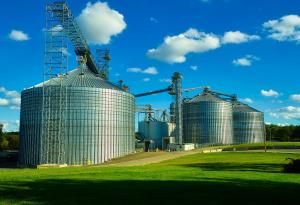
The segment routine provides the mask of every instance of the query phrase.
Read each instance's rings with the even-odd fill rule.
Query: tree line
[[[19,148],[19,133],[17,132],[4,132],[3,130],[3,126],[4,125],[0,124],[0,151],[5,150],[18,150]]]
[[[272,124],[270,125],[266,125],[266,133],[267,141],[300,141],[300,125],[296,125],[280,126]]]
[[[266,135],[267,141],[289,141],[291,142],[296,141],[300,141],[300,125],[296,125],[280,126],[272,124],[270,125],[266,125]],[[0,151],[3,150],[18,150],[19,148],[19,133],[17,132],[3,132],[3,125],[0,124]]]

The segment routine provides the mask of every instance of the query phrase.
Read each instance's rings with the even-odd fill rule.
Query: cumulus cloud
[[[12,91],[6,90],[5,93],[6,96],[15,98],[19,98],[20,97],[20,93],[16,91]]]
[[[0,99],[0,106],[5,106],[9,105],[9,101],[7,99],[1,98]]]
[[[287,15],[277,19],[268,21],[263,24],[264,29],[269,33],[268,37],[275,40],[280,41],[296,41],[298,44],[300,41],[300,16],[296,15]]]
[[[246,56],[241,58],[235,59],[231,62],[235,65],[238,66],[251,66],[254,61],[258,61],[259,59],[258,57],[251,55],[246,55]]]
[[[154,67],[150,67],[148,68],[144,70],[143,69],[143,73],[154,75],[158,74],[158,72],[156,68]]]
[[[279,118],[283,118],[289,120],[300,120],[300,107],[288,106],[286,107],[285,107],[278,109],[279,110],[269,112],[270,116]]]
[[[261,39],[260,36],[254,35],[249,35],[245,33],[239,32],[241,31],[228,31],[230,32],[225,32],[223,37],[222,39],[222,43],[225,44],[230,44],[228,43],[234,44],[238,44],[248,42],[248,41],[259,40]]]
[[[279,95],[280,94],[276,91],[271,89],[269,90],[261,90],[261,95],[268,97],[278,97]]]
[[[20,41],[26,41],[30,39],[28,35],[29,34],[27,34],[20,30],[14,30],[14,29],[10,32],[9,37],[11,40]]]
[[[260,39],[260,37],[255,35],[250,35],[243,33],[239,31],[235,31],[225,32],[224,36],[219,36],[213,33],[209,33],[201,32],[193,28],[191,28],[186,31],[178,35],[170,36],[165,36],[163,43],[156,48],[149,49],[147,52],[147,56],[150,58],[162,61],[170,64],[177,63],[182,63],[186,61],[186,55],[193,53],[201,53],[210,51],[216,49],[220,47],[224,44],[237,44]]]
[[[17,131],[19,131],[19,127],[20,123],[19,120],[0,120],[0,124],[4,125],[3,126],[3,130],[6,132]]]
[[[129,68],[128,67],[127,72],[138,73],[142,73],[147,74],[154,75],[158,74],[158,72],[156,68],[154,67],[149,67],[145,69],[139,68],[138,68],[132,67],[134,68]]]
[[[171,83],[173,81],[171,79],[165,78],[163,79],[159,79],[159,82],[167,83]]]
[[[193,65],[189,67],[191,68],[190,69],[194,71],[197,71],[198,70],[198,66]]]
[[[297,102],[300,102],[300,94],[292,94],[294,95],[290,95],[290,99]]]
[[[253,102],[254,101],[250,98],[243,98],[245,99],[241,99],[241,101],[247,103],[252,104]]]
[[[143,78],[144,83],[145,82],[149,82],[150,80],[150,78]]]
[[[148,57],[165,62],[172,64],[173,63],[182,63],[186,61],[186,55],[190,53],[200,53],[209,51],[220,47],[220,39],[216,36],[214,34],[210,34],[198,31],[198,30],[192,28],[181,34],[174,36],[168,36],[164,38],[164,42],[156,48],[149,49],[147,53]]]
[[[86,7],[77,18],[78,23],[84,35],[89,43],[96,44],[107,44],[111,42],[111,37],[120,34],[127,26],[123,15],[117,11],[110,8],[106,2],[101,2],[99,1],[93,4],[89,2]]]
[[[2,87],[0,87],[0,93],[4,93],[2,94],[7,98],[0,98],[0,106],[10,106],[11,109],[19,109],[19,108],[21,104],[21,96],[19,92],[15,91],[7,90],[6,88]]]
[[[128,67],[127,72],[137,73],[142,72],[142,69],[140,68],[129,68]]]

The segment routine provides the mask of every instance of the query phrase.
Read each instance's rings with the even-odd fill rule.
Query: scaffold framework
[[[64,14],[69,12],[68,11],[64,4],[54,3],[46,6],[46,17],[45,40],[44,75],[42,121],[41,153],[41,164],[57,164],[57,159],[59,164],[64,164],[65,160],[65,126],[66,128],[65,110],[67,106],[67,88],[62,86],[63,78],[67,77],[68,67],[68,43],[66,34],[67,34],[68,25],[67,16]],[[51,82],[55,82],[56,85],[60,85],[59,87],[55,86],[46,86],[47,81]],[[53,112],[55,106],[58,112]]]

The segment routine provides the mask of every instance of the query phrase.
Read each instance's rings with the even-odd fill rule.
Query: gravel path
[[[177,158],[184,156],[195,154],[201,152],[198,150],[191,150],[193,151],[175,152],[150,152],[138,153],[127,156],[122,158],[116,159],[104,164],[103,166],[140,166],[149,164],[156,163]]]

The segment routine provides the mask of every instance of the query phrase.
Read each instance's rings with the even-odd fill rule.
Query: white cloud
[[[240,100],[243,102],[248,103],[250,104],[253,103],[253,100],[250,98],[245,98]]]
[[[268,97],[278,97],[279,95],[279,93],[278,92],[271,89],[269,90],[261,90],[261,95]]]
[[[86,38],[89,43],[96,44],[107,44],[111,42],[111,37],[120,34],[127,26],[124,20],[124,16],[117,11],[110,8],[106,2],[101,2],[99,1],[93,4],[89,2],[78,17],[77,20],[82,31]]]
[[[189,67],[192,69],[190,70],[197,71],[198,70],[198,66],[193,65]]]
[[[143,69],[143,73],[154,75],[158,74],[158,72],[156,68],[154,67],[150,67],[148,68],[144,70]]]
[[[261,39],[260,36],[254,35],[249,35],[245,33],[243,33],[239,31],[228,31],[230,32],[225,32],[223,38],[222,37],[222,42],[223,44],[227,44],[231,43],[234,44],[238,44],[246,42],[255,40],[259,40]]]
[[[167,78],[163,79],[159,79],[159,82],[167,83],[171,83],[173,81],[170,79],[165,79]]]
[[[7,99],[1,98],[0,99],[0,106],[5,106],[9,105],[9,101]]]
[[[56,35],[63,31],[63,26],[61,25],[57,25],[53,27],[48,29],[48,30],[45,28],[42,29],[43,32],[47,32],[52,34],[50,35]]]
[[[210,33],[201,32],[194,28],[190,28],[185,32],[178,35],[170,36],[166,36],[163,43],[156,48],[149,49],[146,55],[150,58],[162,61],[170,64],[177,63],[182,63],[186,61],[186,55],[193,53],[200,53],[207,52],[219,48],[223,44],[237,44],[260,39],[260,37],[255,35],[250,35],[243,33],[239,31],[234,31],[225,32],[224,37],[220,36]]]
[[[19,120],[0,120],[0,124],[4,125],[3,126],[3,130],[6,132],[14,131],[18,131],[19,130],[19,126],[20,124]]]
[[[147,53],[148,57],[165,62],[172,64],[173,63],[182,63],[186,61],[186,55],[190,53],[200,53],[209,51],[220,47],[220,39],[216,36],[214,34],[210,34],[198,31],[198,30],[192,28],[181,34],[174,36],[168,36],[164,38],[164,42],[156,48],[149,49]]]
[[[154,67],[149,67],[145,69],[139,68],[138,68],[132,67],[134,68],[129,68],[128,67],[127,72],[138,73],[142,73],[147,74],[154,75],[158,74],[158,72],[156,68]]]
[[[150,80],[150,78],[144,78],[143,81],[145,82],[149,82]]]
[[[290,99],[297,102],[300,102],[300,94],[292,94],[294,95],[290,95]]]
[[[300,16],[296,15],[287,15],[280,18],[281,19],[272,20],[268,21],[263,24],[263,26],[269,33],[268,37],[275,40],[282,41],[296,41],[298,44],[300,41]]]
[[[29,34],[24,33],[23,31],[17,30],[12,30],[9,35],[9,37],[11,40],[20,41],[26,41],[30,39],[28,35]]]
[[[63,47],[64,48],[60,48],[59,50],[63,55],[67,56],[71,56],[71,53],[69,53],[67,48]]]
[[[9,97],[18,98],[20,97],[20,93],[16,91],[7,91],[9,90],[5,91],[5,95]]]
[[[140,68],[129,68],[128,67],[127,72],[131,72],[136,73],[142,72],[142,69]]]
[[[259,58],[255,56],[251,55],[246,55],[246,56],[241,58],[235,59],[231,62],[235,65],[238,66],[251,66],[253,62],[259,60]]]
[[[21,96],[19,92],[15,91],[11,91],[6,89],[7,88],[1,87],[0,88],[0,93],[2,93],[4,94],[6,98],[0,98],[0,106],[10,106],[14,109],[15,108],[20,107],[21,103]]]
[[[16,106],[18,106],[18,108],[21,104],[21,99],[19,96],[18,98],[14,98],[10,99],[10,104]]]
[[[300,107],[288,106],[279,109],[274,112],[274,111],[269,112],[270,116],[278,118],[283,118],[287,120],[300,120]]]

